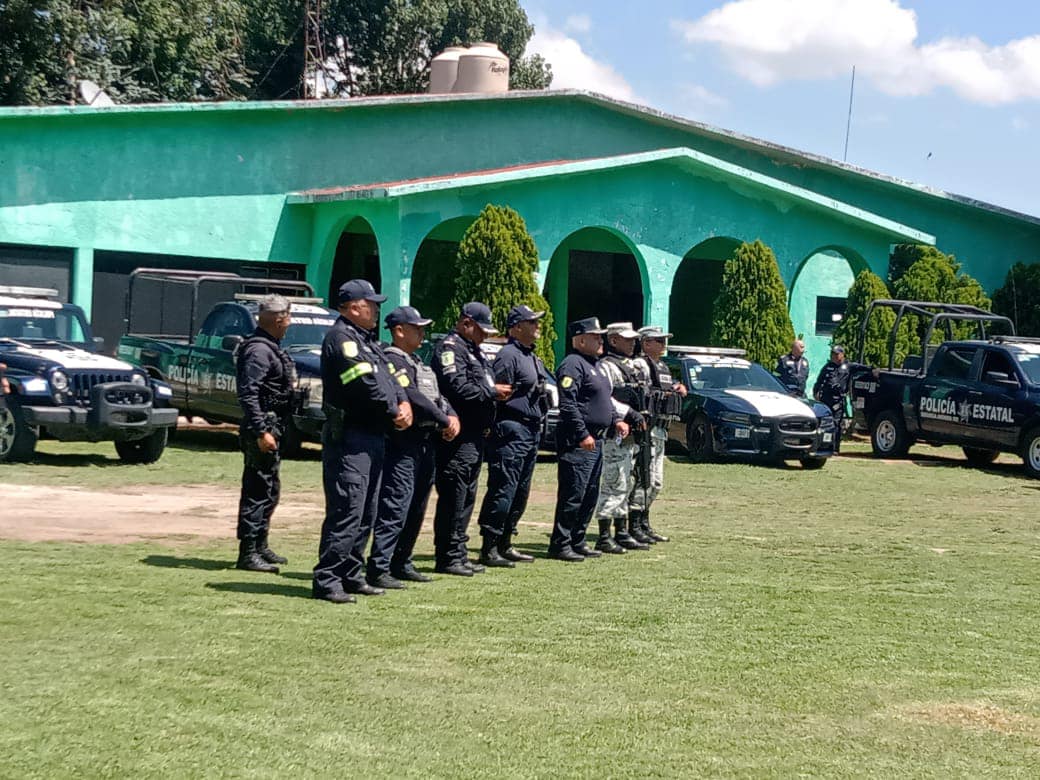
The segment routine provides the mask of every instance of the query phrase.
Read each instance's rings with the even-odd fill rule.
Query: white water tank
[[[432,94],[452,93],[457,77],[460,55],[466,51],[465,47],[452,46],[447,48],[440,54],[433,58],[431,62],[430,80],[428,92]]]
[[[509,91],[509,59],[492,43],[482,42],[473,45],[459,55],[457,77],[452,91],[456,93],[496,93]]]

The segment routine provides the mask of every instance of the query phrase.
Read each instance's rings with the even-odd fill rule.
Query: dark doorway
[[[345,282],[352,279],[362,278],[368,280],[377,291],[381,291],[381,273],[377,240],[370,225],[364,218],[357,217],[347,225],[338,242],[328,289],[328,300],[334,303],[339,287]]]
[[[624,321],[633,323],[636,328],[643,326],[643,310],[644,306],[642,284],[637,263],[633,255],[624,253],[578,250],[571,250],[569,256],[567,322],[593,315],[599,317],[601,324]]]
[[[70,278],[73,253],[70,249],[53,248],[0,244],[0,285],[11,286],[24,286],[57,289],[60,300],[68,302],[70,295]]]

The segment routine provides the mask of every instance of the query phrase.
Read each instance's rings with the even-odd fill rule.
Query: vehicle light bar
[[[287,300],[292,303],[298,303],[315,304],[324,305],[324,300],[318,297],[291,296],[281,295]],[[259,301],[264,298],[268,294],[242,293],[234,293],[234,300],[241,301]]]
[[[698,354],[743,357],[747,354],[746,350],[737,348],[711,347],[689,346],[681,346],[668,345],[667,349],[670,354],[693,355]]]
[[[58,298],[59,294],[59,290],[52,288],[48,288],[24,286],[16,286],[0,285],[0,295],[22,296],[26,297],[51,298]]]

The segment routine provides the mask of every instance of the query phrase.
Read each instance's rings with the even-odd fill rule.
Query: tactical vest
[[[236,354],[236,360],[250,342],[258,342],[275,355],[282,367],[284,380],[281,387],[277,389],[267,388],[265,384],[261,386],[260,403],[261,409],[275,413],[280,417],[287,415],[292,410],[292,404],[297,377],[295,364],[289,354],[266,338],[253,334],[243,340]]]
[[[430,367],[398,347],[391,345],[384,350],[388,352],[392,352],[406,358],[414,367],[416,371],[416,387],[422,395],[438,406],[442,407],[440,394],[435,373]]]
[[[623,384],[613,388],[612,395],[618,401],[640,412],[646,411],[647,405],[647,398],[646,387],[639,374],[632,364],[632,359],[621,355],[610,353],[603,358],[616,367],[623,377]]]

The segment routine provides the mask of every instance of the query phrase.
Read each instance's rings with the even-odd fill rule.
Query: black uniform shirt
[[[238,401],[243,411],[242,428],[257,437],[266,432],[272,431],[274,427],[266,415],[273,411],[283,424],[290,412],[295,371],[292,359],[280,347],[280,342],[258,326],[253,333],[240,345],[236,362],[236,384]]]
[[[432,367],[437,376],[441,393],[458,413],[463,436],[481,436],[490,428],[495,419],[496,395],[494,377],[490,365],[477,345],[455,332],[444,337],[433,350]]]
[[[556,370],[560,397],[559,408],[560,416],[557,428],[557,440],[560,449],[573,448],[589,435],[601,439],[606,431],[621,418],[617,413],[612,402],[612,383],[607,371],[597,358],[576,353],[567,356]]]
[[[508,343],[497,354],[492,365],[496,382],[512,385],[514,393],[508,400],[499,404],[499,417],[519,420],[526,423],[539,424],[548,411],[544,389],[547,373],[544,365],[531,348],[526,347],[511,337]]]
[[[813,389],[813,395],[823,403],[833,407],[838,404],[843,404],[850,387],[850,383],[853,373],[858,373],[865,370],[870,371],[871,367],[863,364],[844,361],[839,364],[829,361],[821,369]]]
[[[419,376],[420,369],[431,370],[422,365],[421,361],[415,354],[410,355],[393,347],[383,350],[393,372],[395,380],[404,390],[406,396],[412,407],[414,422],[410,428],[400,433],[404,434],[437,428],[442,429],[448,426],[448,416],[455,414],[449,403],[440,395],[436,382],[436,377],[431,374],[432,388],[424,388]],[[437,394],[437,401],[429,396]]]
[[[321,365],[324,403],[343,410],[345,425],[381,431],[386,430],[398,413],[398,403],[405,400],[404,389],[394,379],[380,345],[372,333],[356,326],[341,315],[326,334],[322,344]]]
[[[809,364],[807,359],[803,356],[796,358],[789,353],[779,358],[776,370],[780,380],[789,390],[797,392],[799,396],[804,396],[809,372]]]

